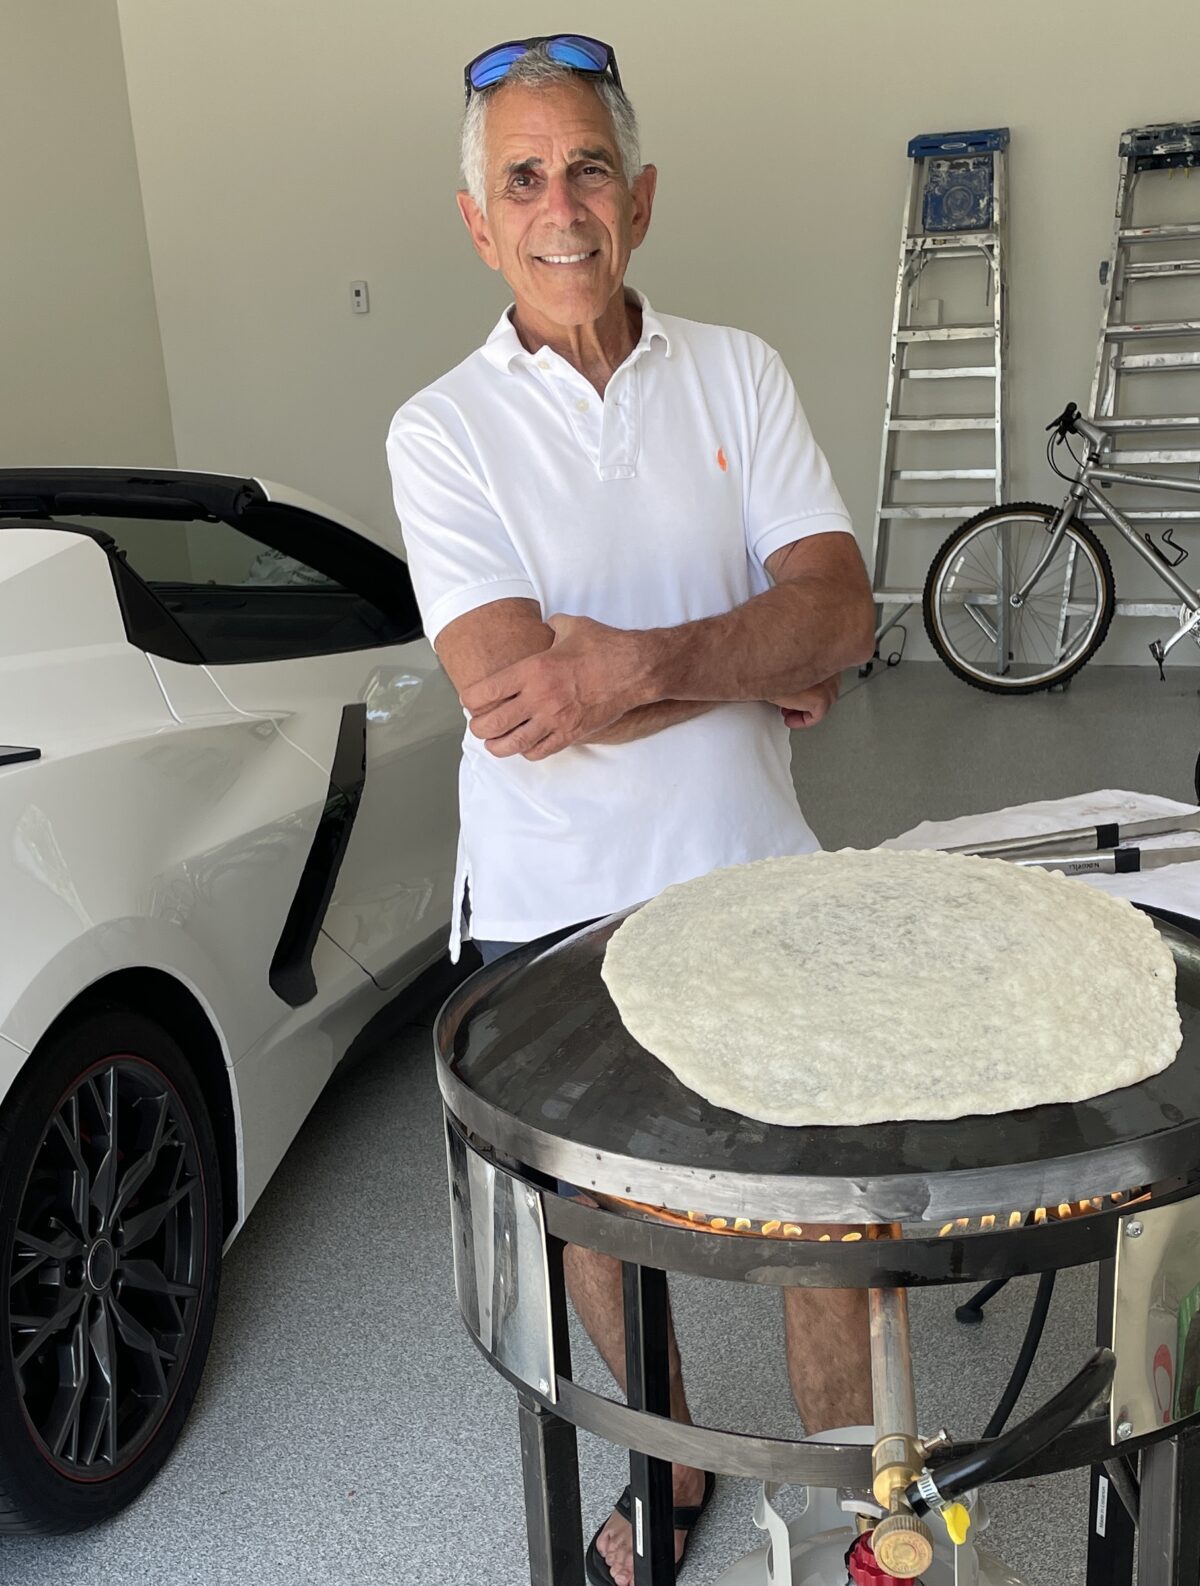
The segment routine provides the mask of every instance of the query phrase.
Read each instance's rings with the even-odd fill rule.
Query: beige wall
[[[3,218],[0,277],[0,466],[51,464],[172,464],[174,451],[125,80],[115,0],[4,0],[0,37],[4,85],[0,100],[0,214]]]
[[[598,11],[535,0],[523,4],[374,0],[118,0],[179,459],[186,466],[257,470],[322,495],[386,532],[392,520],[381,441],[394,406],[480,342],[506,298],[472,254],[453,204],[462,61],[489,42],[566,24],[611,38],[643,123],[645,154],[661,168],[656,223],[630,274],[661,309],[756,330],[784,353],[864,539],[870,530],[907,138],[919,131],[1008,124],[1011,128],[1012,482],[1016,496],[1043,500],[1053,489],[1042,456],[1042,426],[1071,397],[1087,402],[1099,302],[1096,265],[1108,250],[1119,130],[1140,121],[1200,117],[1200,9],[1193,0],[1162,0],[1152,26],[1134,23],[1123,0],[1063,8],[1032,0],[965,6],[955,0],[752,0],[737,8],[707,0],[611,0]],[[1152,628],[1128,621],[1104,658],[1141,657]],[[372,313],[350,314],[349,281],[370,280]],[[1136,565],[1122,592],[1147,592]]]

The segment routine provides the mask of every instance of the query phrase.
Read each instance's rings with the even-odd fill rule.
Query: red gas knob
[[[846,1563],[853,1586],[912,1586],[912,1584],[885,1571],[876,1558],[868,1535],[862,1535],[856,1539],[847,1556]]]

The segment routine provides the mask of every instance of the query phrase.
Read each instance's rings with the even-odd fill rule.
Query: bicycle
[[[1061,506],[1027,503],[994,506],[965,522],[943,543],[930,568],[923,593],[923,618],[932,646],[952,672],[970,685],[996,693],[1030,693],[1066,684],[1096,652],[1106,636],[1116,607],[1115,583],[1107,552],[1094,531],[1076,516],[1083,502],[1092,504],[1154,570],[1180,600],[1179,627],[1168,639],[1151,642],[1150,649],[1162,676],[1165,657],[1189,634],[1200,645],[1200,595],[1174,570],[1189,552],[1172,541],[1170,527],[1161,534],[1174,559],[1147,533],[1143,537],[1101,491],[1104,485],[1127,484],[1200,494],[1200,480],[1127,472],[1100,464],[1112,438],[1080,415],[1072,402],[1049,426],[1048,465],[1071,486]],[[1077,467],[1073,476],[1059,468],[1054,454],[1064,444]],[[1067,441],[1070,434],[1082,438],[1087,448],[1081,459]]]

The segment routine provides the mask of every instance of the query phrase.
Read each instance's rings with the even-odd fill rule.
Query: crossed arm
[[[668,628],[625,631],[576,616],[542,616],[535,601],[498,600],[453,621],[439,634],[436,649],[471,718],[471,730],[495,755],[541,760],[575,743],[625,743],[702,713],[718,702],[766,700],[779,706],[790,726],[806,726],[823,716],[836,696],[837,673],[870,657],[873,647],[873,602],[862,559],[852,535],[828,532],[789,544],[766,561],[774,587],[724,614]]]

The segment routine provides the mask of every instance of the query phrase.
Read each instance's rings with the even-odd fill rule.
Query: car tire
[[[161,1027],[137,1012],[105,1007],[84,1014],[38,1047],[0,1108],[0,1270],[3,1274],[0,1379],[0,1532],[59,1533],[83,1529],[119,1511],[146,1487],[171,1453],[197,1391],[211,1339],[218,1289],[223,1226],[217,1150],[201,1088],[179,1044]]]

